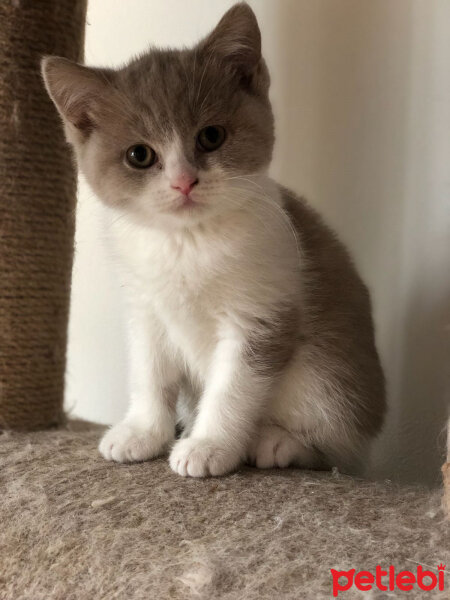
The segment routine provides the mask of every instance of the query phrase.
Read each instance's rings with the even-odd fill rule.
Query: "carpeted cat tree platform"
[[[332,599],[331,567],[338,570],[375,570],[376,565],[415,572],[418,565],[450,564],[450,526],[442,519],[442,492],[351,479],[343,475],[292,470],[267,471],[245,469],[228,477],[202,480],[183,478],[171,472],[165,459],[127,466],[107,462],[97,453],[99,427],[73,423],[69,428],[37,433],[5,433],[0,444],[1,503],[0,566],[0,598],[13,600],[182,599],[272,600],[277,599],[307,600]],[[424,598],[429,596],[397,591],[388,595],[367,595],[372,598]],[[450,574],[445,592],[430,592],[429,598],[448,598]],[[355,589],[340,593],[341,598],[363,598]]]
[[[182,599],[186,598],[262,600],[278,598],[306,600],[332,598],[332,570],[375,570],[377,565],[416,572],[418,564],[434,569],[441,563],[450,565],[449,529],[442,510],[442,492],[355,480],[335,473],[243,470],[226,478],[201,480],[184,479],[171,472],[165,460],[132,465],[118,465],[104,461],[96,451],[101,427],[75,422],[64,423],[62,405],[67,324],[73,244],[76,178],[55,112],[41,85],[38,65],[41,54],[57,54],[78,60],[82,54],[86,0],[14,0],[0,3],[0,325],[0,600]],[[370,597],[424,597],[418,593],[395,591]],[[450,581],[447,574],[446,592],[433,591],[428,597],[447,597]],[[354,588],[339,597],[361,598]],[[448,487],[450,467],[444,469]]]

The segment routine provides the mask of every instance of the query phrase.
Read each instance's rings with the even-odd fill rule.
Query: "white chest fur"
[[[164,327],[171,342],[181,353],[195,371],[204,371],[215,346],[224,329],[245,330],[251,320],[266,317],[275,310],[277,305],[296,288],[298,267],[295,243],[282,221],[266,222],[252,214],[240,213],[228,216],[226,222],[218,220],[206,226],[172,232],[151,229],[123,219],[110,223],[114,246],[118,254],[122,279],[129,305],[154,314]]]

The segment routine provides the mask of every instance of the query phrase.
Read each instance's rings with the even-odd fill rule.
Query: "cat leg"
[[[264,469],[273,468],[284,468],[290,466],[294,466],[309,469],[317,469],[323,466],[321,456],[314,447],[300,434],[294,434],[282,427],[274,424],[262,424],[249,445],[247,459],[248,463],[253,466]]]
[[[163,454],[174,440],[175,434],[175,409],[179,371],[169,359],[169,353],[165,341],[165,334],[159,322],[150,319],[148,314],[134,314],[129,324],[130,345],[130,405],[124,420],[111,428],[103,437],[99,446],[100,453],[108,460],[119,462],[131,462],[147,460]]]
[[[262,377],[248,362],[248,345],[239,336],[230,332],[230,336],[223,336],[217,345],[213,357],[211,367],[198,408],[198,412],[190,435],[176,442],[170,456],[170,465],[173,470],[183,476],[203,477],[208,475],[219,476],[234,470],[244,459],[248,442],[258,420],[267,395],[268,377]]]
[[[379,420],[376,410],[378,389],[372,390],[365,384],[364,373],[352,368],[351,360],[343,362],[333,347],[327,348],[324,344],[320,348],[305,344],[299,348],[293,357],[267,407],[265,414],[265,422],[277,425],[263,426],[249,448],[250,457],[257,466],[286,466],[286,461],[289,465],[307,468],[329,469],[336,467],[342,472],[361,475],[363,466],[367,461],[372,427],[377,427]]]

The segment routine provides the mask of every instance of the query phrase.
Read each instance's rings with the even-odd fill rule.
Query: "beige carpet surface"
[[[416,571],[418,564],[435,568],[442,562],[450,566],[450,532],[442,517],[441,492],[356,481],[338,474],[313,473],[298,471],[260,471],[247,469],[226,478],[202,480],[184,479],[172,473],[165,460],[126,466],[106,462],[97,454],[98,429],[83,430],[72,425],[70,430],[25,434],[3,434],[0,438],[1,497],[0,520],[0,598],[8,600],[185,599],[189,598],[264,600],[281,598],[316,600],[332,598],[331,568],[375,571],[376,565]],[[446,592],[358,592],[354,589],[339,594],[339,598],[447,598],[450,590],[450,574],[446,574]]]

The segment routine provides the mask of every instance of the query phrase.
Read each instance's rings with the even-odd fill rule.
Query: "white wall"
[[[386,427],[376,446],[373,475],[429,482],[438,481],[444,422],[449,396],[450,279],[450,2],[446,0],[256,0],[251,3],[261,23],[265,53],[273,78],[272,95],[276,114],[278,139],[272,173],[278,180],[307,196],[350,247],[373,296],[379,346],[387,374],[391,409]],[[120,291],[104,244],[101,218],[95,199],[82,183],[80,194],[67,379],[67,405],[77,415],[106,423],[118,421],[126,405],[126,372]],[[91,0],[88,16],[86,63],[116,66],[151,43],[176,46],[192,43],[208,31],[233,2],[229,0]]]

